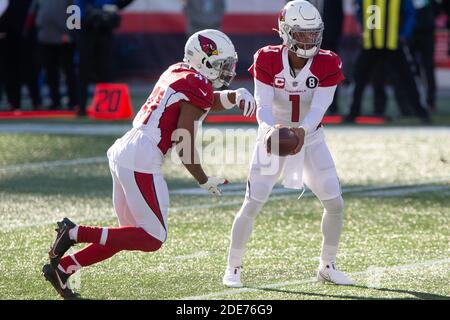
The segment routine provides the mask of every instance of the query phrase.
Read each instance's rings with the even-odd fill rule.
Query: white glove
[[[219,189],[219,185],[226,184],[228,184],[228,180],[222,178],[208,177],[208,178],[207,182],[203,184],[199,184],[200,187],[208,191],[210,194],[214,195],[218,195],[218,196],[222,195],[222,191]]]
[[[274,131],[275,131],[275,127],[269,127],[271,128],[266,128],[263,138],[263,143],[266,150],[268,154],[271,154],[271,148],[268,147],[268,140],[271,136]]]
[[[266,129],[265,130],[263,137],[263,143],[268,154],[271,154],[271,145],[269,149],[268,144],[268,140],[271,136],[274,131],[281,128],[282,126],[279,124],[274,125],[276,126],[264,128]]]
[[[241,102],[243,102],[244,106],[242,110],[245,117],[251,117],[254,113],[256,109],[256,102],[253,96],[248,90],[244,88],[241,88],[236,90],[236,104],[240,109],[241,107]]]

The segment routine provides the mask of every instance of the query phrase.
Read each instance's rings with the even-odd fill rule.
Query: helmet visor
[[[225,59],[219,60],[214,61],[212,65],[214,69],[218,71],[219,75],[218,80],[220,80],[225,86],[229,86],[233,80],[236,75],[236,71],[235,73],[237,62],[238,61],[237,56],[235,57],[229,57]]]
[[[316,47],[320,47],[322,42],[323,30],[324,30],[323,26],[319,28],[311,29],[304,29],[297,27],[292,27],[285,25],[288,30],[286,30],[290,38],[291,45],[296,46],[300,49],[306,50],[310,50]]]

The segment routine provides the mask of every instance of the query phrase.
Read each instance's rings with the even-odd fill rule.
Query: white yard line
[[[24,170],[37,169],[59,167],[74,166],[94,164],[101,163],[106,163],[107,159],[105,155],[104,157],[100,157],[82,158],[67,160],[60,160],[40,162],[28,163],[19,164],[0,167],[0,173],[6,173],[20,171]]]
[[[362,196],[388,196],[392,193],[394,196],[412,193],[442,190],[450,189],[450,185],[446,186],[436,186],[430,184],[442,183],[447,183],[450,181],[450,177],[447,178],[437,179],[426,181],[422,181],[422,185],[410,184],[394,185],[362,186],[348,187],[344,187],[342,192],[349,193],[357,193]],[[197,188],[184,188],[170,191],[170,195],[181,195],[188,196],[186,195],[201,196],[210,196],[208,192],[203,189]],[[223,196],[229,196],[244,195],[246,184],[233,184],[221,187],[224,192]],[[282,187],[281,185],[276,185],[271,193],[272,195],[283,194],[301,194],[301,190],[287,189]],[[307,197],[313,196],[312,191],[308,190],[302,196]],[[424,184],[429,184],[431,185],[423,185]]]
[[[373,186],[353,187],[343,188],[344,194],[364,195],[367,192],[386,192],[388,195],[390,191],[395,191],[398,197],[419,192],[428,192],[432,191],[445,190],[450,188],[450,186],[432,186],[402,185],[390,185],[388,186]],[[208,203],[189,206],[175,207],[169,208],[169,214],[174,213],[181,212],[189,210],[223,208],[226,207],[238,206],[242,204],[242,199],[237,200],[218,203]],[[4,226],[0,226],[0,230],[5,231],[32,227],[45,226],[55,222],[41,221],[43,222],[37,222],[25,224],[16,224]],[[272,201],[293,198],[293,191],[285,189],[278,189],[278,193],[270,197],[268,201]],[[84,221],[102,221],[106,219],[112,219],[116,215],[110,214],[111,215],[97,216],[96,219],[90,218],[81,219],[76,222],[81,223]],[[302,196],[308,198],[313,196],[312,192],[308,191]],[[421,187],[426,187],[426,190],[417,191]],[[437,180],[433,182],[442,182],[442,180]],[[240,195],[243,195],[244,190],[241,191]]]
[[[364,196],[376,196],[403,195],[403,190],[389,190],[399,188],[414,187],[418,188],[416,192],[429,191],[436,191],[436,186],[426,186],[423,184],[446,183],[450,181],[450,177],[443,178],[424,181],[414,181],[408,182],[402,185],[397,185],[389,184],[374,186],[360,186],[344,188],[344,192],[362,192],[367,190],[371,193],[360,194]],[[100,157],[81,158],[73,159],[25,163],[16,165],[0,166],[0,173],[8,173],[26,170],[32,170],[45,168],[64,167],[86,165],[103,163],[107,163],[107,156]],[[193,188],[187,188],[175,189],[170,191],[171,195],[209,196],[208,192],[200,188],[195,187]],[[237,183],[223,186],[224,196],[230,196],[243,195],[246,187],[246,183]],[[300,194],[300,190],[286,189],[281,186],[277,185],[273,190],[272,194]],[[313,195],[309,190],[303,195],[307,197]],[[437,188],[445,190],[447,186],[441,186]],[[421,186],[417,186],[417,183],[421,183]],[[204,205],[200,205],[198,208],[204,207]],[[383,191],[379,194],[378,190]]]
[[[219,292],[215,292],[203,295],[187,297],[182,298],[179,300],[202,300],[227,296],[232,295],[236,295],[244,293],[252,292],[256,292],[265,289],[270,289],[279,288],[296,285],[299,285],[318,282],[314,276],[313,278],[281,282],[258,286],[257,288],[250,288],[230,289]],[[448,259],[432,260],[426,261],[410,264],[386,267],[377,267],[384,271],[399,271],[412,270],[425,267],[435,266],[443,264],[450,264],[450,258],[446,258]],[[348,275],[353,276],[365,275],[371,273],[370,268],[368,270],[351,273]]]
[[[406,194],[411,194],[425,192],[430,192],[444,190],[449,190],[450,186],[450,185],[446,186],[435,186],[432,185],[428,186],[418,186],[414,188],[403,189],[385,190],[381,190],[364,192],[358,193],[358,196],[371,197],[394,197],[401,196]]]

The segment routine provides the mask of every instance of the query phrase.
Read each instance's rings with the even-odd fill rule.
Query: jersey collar
[[[309,58],[307,62],[300,72],[295,76],[297,77],[293,77],[291,73],[291,69],[288,58],[288,53],[289,49],[287,47],[283,47],[282,52],[282,57],[283,69],[284,75],[286,79],[294,80],[298,80],[302,78],[302,77],[309,69],[312,63],[313,59],[314,58]]]

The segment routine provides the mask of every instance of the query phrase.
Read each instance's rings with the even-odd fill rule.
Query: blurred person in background
[[[442,8],[444,12],[447,16],[448,17],[447,22],[447,27],[450,33],[450,0],[442,0]],[[449,40],[448,47],[448,54],[450,57],[450,37],[449,35],[448,40]]]
[[[391,117],[386,116],[387,105],[388,101],[388,96],[386,92],[386,86],[388,85],[392,86],[395,100],[401,116],[411,116],[412,114],[411,108],[408,101],[407,94],[403,85],[400,76],[391,70],[388,63],[380,60],[372,75],[373,96],[374,110],[374,116],[383,118],[387,121],[392,121]]]
[[[40,109],[42,106],[42,101],[40,81],[40,74],[41,66],[39,58],[39,54],[37,38],[36,17],[35,11],[36,5],[33,0],[28,11],[22,35],[23,37],[21,47],[20,67],[21,77],[21,85],[25,84],[28,89],[34,110]]]
[[[411,51],[415,58],[416,66],[412,66],[419,88],[422,88],[422,82],[427,89],[426,100],[422,97],[423,101],[431,112],[435,110],[436,83],[435,78],[434,51],[435,12],[437,12],[437,5],[435,1],[423,0],[413,0],[416,11],[416,24],[410,41]],[[387,62],[381,62],[379,68],[375,68],[372,85],[374,89],[374,115],[388,119],[385,114],[387,107],[387,95],[385,90],[386,84],[390,83],[393,87],[396,101],[402,116],[410,116],[412,113],[412,109],[408,102],[408,92],[398,74],[390,71]]]
[[[335,0],[331,1],[321,0],[309,0],[319,11],[322,17],[324,23],[327,27],[324,29],[323,36],[322,48],[326,50],[330,50],[338,54],[342,35],[344,19],[343,0]],[[338,94],[339,90],[337,88],[333,101],[328,110],[328,114],[339,114],[338,99]]]
[[[435,20],[437,13],[437,5],[436,1],[430,0],[413,0],[413,3],[416,10],[417,21],[411,41],[411,48],[418,64],[418,69],[426,86],[426,104],[430,111],[436,111],[436,89],[435,66],[434,60],[435,50],[435,43],[434,39],[435,29]]]
[[[51,104],[49,109],[55,110],[62,107],[61,101],[60,84],[60,70],[61,68],[64,72],[69,100],[69,109],[74,109],[78,102],[74,58],[75,46],[73,37],[66,25],[67,15],[67,8],[73,4],[73,0],[60,0],[56,1],[36,0],[36,26],[38,30],[38,40],[43,66],[45,70],[46,78],[50,90]]]
[[[405,89],[411,106],[414,110],[415,114],[420,118],[423,123],[430,123],[430,116],[428,111],[421,102],[419,90],[412,69],[416,65],[408,55],[408,50],[406,43],[413,33],[415,25],[415,10],[411,0],[387,0],[382,2],[378,2],[373,0],[356,0],[357,10],[357,17],[361,25],[363,34],[363,47],[355,65],[354,76],[355,85],[350,112],[345,119],[346,122],[354,122],[356,117],[360,115],[362,97],[366,86],[379,61],[386,61],[390,72],[394,72],[399,75],[402,80]],[[379,19],[373,19],[373,8],[375,5],[380,17]],[[368,24],[372,21],[374,22],[373,28]]]
[[[0,0],[0,103],[1,103],[3,95],[4,86],[5,64],[5,58],[4,54],[6,49],[5,46],[6,30],[6,26],[5,22],[4,15],[9,4],[9,0]]]
[[[220,30],[222,22],[223,17],[225,13],[225,0],[182,0],[184,7],[184,12],[187,18],[187,35],[189,36],[196,32],[205,29],[215,29]]]
[[[78,113],[79,116],[85,116],[88,99],[88,88],[90,83],[107,82],[111,82],[111,59],[113,36],[113,32],[120,24],[120,20],[119,10],[130,4],[134,0],[75,0],[74,4],[80,6],[81,16],[81,29],[79,33],[78,44],[79,48],[80,60],[79,66],[80,90],[79,100],[80,106]]]
[[[5,80],[7,99],[8,97],[9,110],[20,109],[22,105],[21,92],[22,83],[26,84],[31,98],[34,109],[38,109],[42,103],[38,83],[38,67],[36,51],[36,37],[33,17],[28,14],[33,0],[15,0],[10,2],[8,8],[2,18],[4,19],[6,35],[5,40]]]

